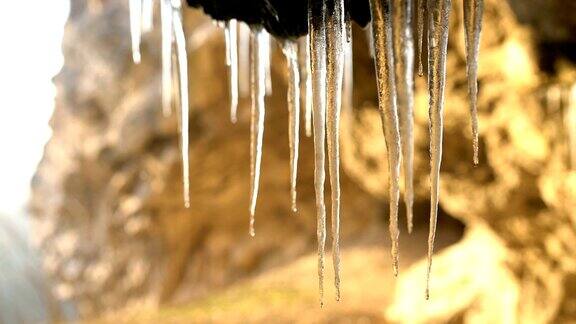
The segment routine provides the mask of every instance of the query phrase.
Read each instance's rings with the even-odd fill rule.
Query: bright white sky
[[[41,157],[44,145],[50,135],[48,123],[54,104],[55,89],[50,80],[58,72],[62,64],[61,43],[63,28],[69,9],[69,0],[0,0],[0,7],[0,180],[0,214],[14,214],[23,210],[28,197],[30,180]]]

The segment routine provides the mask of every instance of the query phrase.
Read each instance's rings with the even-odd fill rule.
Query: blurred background
[[[335,302],[330,262],[327,257],[326,304],[321,310],[318,301],[315,204],[313,186],[313,140],[301,135],[297,214],[290,210],[286,93],[288,80],[285,59],[277,43],[272,44],[272,93],[268,96],[260,197],[256,213],[256,237],[248,236],[249,166],[249,97],[242,69],[238,123],[231,125],[223,30],[198,9],[183,9],[188,53],[190,108],[191,209],[183,208],[178,115],[163,116],[161,107],[160,32],[158,1],[154,1],[154,28],[142,37],[142,63],[133,64],[130,43],[128,1],[104,0],[11,1],[0,4],[0,36],[6,43],[0,54],[0,96],[5,104],[0,124],[0,323],[76,322],[113,323],[261,323],[568,323],[576,321],[576,32],[576,2],[569,0],[486,0],[479,67],[480,166],[473,167],[465,67],[465,51],[461,1],[453,1],[448,52],[444,152],[441,176],[440,215],[429,302],[424,297],[429,206],[428,101],[426,78],[416,77],[415,146],[415,231],[408,236],[401,209],[400,276],[394,279],[389,255],[386,150],[378,113],[374,69],[365,30],[354,24],[354,108],[345,112],[342,122],[342,301]]]

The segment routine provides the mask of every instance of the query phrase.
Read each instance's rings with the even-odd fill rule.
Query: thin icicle
[[[366,39],[367,40],[370,57],[373,59],[375,58],[375,52],[373,34],[373,25],[371,24],[369,24],[364,31],[365,31]]]
[[[397,106],[400,124],[400,133],[402,148],[402,157],[405,187],[404,194],[404,200],[406,208],[408,232],[411,233],[413,225],[413,158],[414,152],[413,129],[414,118],[413,114],[414,98],[414,81],[413,83],[414,69],[413,65],[414,59],[414,50],[411,21],[412,13],[412,0],[394,0],[393,15],[394,49],[396,87],[397,95]]]
[[[350,32],[350,38],[345,44],[345,51],[344,58],[345,56],[344,66],[343,101],[343,116],[347,118],[352,117],[353,103],[353,42],[352,35]]]
[[[301,79],[303,86],[302,90],[304,94],[301,101],[304,108],[303,112],[305,131],[306,136],[309,137],[312,135],[312,107],[313,103],[312,96],[311,68],[310,51],[309,34],[299,39],[298,43],[299,57],[299,64]]]
[[[344,0],[328,1],[329,6],[326,11],[327,70],[326,115],[327,148],[328,154],[329,177],[331,186],[331,212],[332,234],[332,250],[335,279],[336,296],[336,300],[340,301],[340,253],[339,249],[340,203],[339,152],[339,136],[341,103],[344,67],[344,45],[346,34],[344,18]]]
[[[172,1],[173,11],[173,28],[179,71],[180,98],[181,122],[181,137],[183,173],[183,191],[185,207],[190,208],[190,187],[189,164],[189,109],[188,86],[188,68],[186,42],[182,19],[181,4],[180,0]]]
[[[375,61],[378,90],[379,108],[381,116],[388,153],[389,175],[390,223],[389,228],[392,245],[391,252],[393,260],[394,275],[397,276],[398,272],[398,242],[399,238],[398,219],[399,186],[400,170],[400,142],[399,123],[396,102],[396,98],[393,49],[392,47],[393,37],[392,33],[391,0],[371,0],[372,24],[375,53]]]
[[[424,40],[426,36],[425,34],[426,12],[426,0],[417,0],[417,8],[416,25],[417,23],[416,32],[416,36],[418,44],[418,75],[423,77],[424,73],[423,63],[424,61],[423,55],[423,50]]]
[[[293,212],[297,212],[297,192],[296,188],[297,180],[298,156],[299,152],[299,134],[300,112],[300,80],[298,58],[297,47],[297,43],[288,40],[283,43],[283,51],[288,63],[288,92],[287,97],[289,117],[289,127],[288,132],[289,136],[290,158],[290,173],[291,195],[291,207]]]
[[[238,51],[237,32],[238,34],[237,21],[234,19],[225,22],[226,57],[226,63],[229,68],[229,81],[231,105],[230,108],[230,118],[232,123],[236,123],[237,119],[238,95]]]
[[[568,93],[566,103],[565,121],[566,127],[568,134],[568,138],[570,162],[571,167],[574,171],[576,168],[576,83],[574,83],[568,90],[567,88]]]
[[[310,1],[309,14],[308,21],[309,25],[312,86],[314,142],[315,164],[314,177],[314,181],[316,201],[317,223],[318,253],[319,296],[321,308],[323,305],[323,299],[324,289],[323,285],[324,277],[324,260],[326,233],[326,209],[324,199],[325,169],[325,138],[326,98],[325,94],[326,70],[326,29],[324,17],[326,9],[323,1]]]
[[[141,60],[140,44],[141,40],[141,34],[142,26],[141,28],[142,18],[142,4],[141,0],[129,0],[130,26],[131,40],[133,63],[139,64]]]
[[[249,27],[244,23],[240,23],[238,30],[238,53],[239,63],[238,67],[239,75],[239,91],[241,96],[246,97],[250,95],[250,52],[250,36],[251,32]]]
[[[265,59],[266,51],[265,47],[268,43],[268,35],[260,29],[255,28],[250,35],[250,72],[251,94],[252,101],[251,110],[251,183],[250,206],[250,225],[249,232],[251,236],[255,236],[255,232],[254,228],[255,222],[255,211],[259,188],[261,162],[262,158],[262,150],[265,114]]]
[[[153,27],[154,10],[154,4],[153,0],[142,0],[142,33],[146,33],[151,31]]]
[[[270,36],[268,32],[264,30],[263,32],[267,35],[265,37],[267,44],[263,44],[265,53],[264,55],[265,61],[264,60],[266,75],[266,95],[270,96],[271,94],[272,96],[272,85],[271,64],[271,45]]]
[[[470,108],[473,143],[473,162],[476,166],[479,162],[478,152],[479,150],[477,106],[477,96],[478,92],[477,85],[477,74],[479,51],[480,39],[482,23],[483,9],[483,0],[464,0],[463,6],[464,10],[464,19],[465,35],[466,51],[467,69],[468,85],[470,100]]]
[[[161,39],[162,53],[162,109],[164,116],[169,116],[171,113],[172,95],[173,97],[172,84],[172,52],[173,36],[172,29],[173,31],[172,8],[169,0],[160,0],[161,12],[161,33],[162,41]]]
[[[431,203],[430,224],[428,244],[428,248],[426,282],[426,298],[429,298],[430,277],[438,211],[440,170],[442,155],[443,129],[443,111],[446,73],[446,64],[449,24],[448,26],[451,6],[451,0],[429,0],[427,9],[429,13],[428,18],[428,51],[429,55],[428,68],[428,81],[430,101],[429,104],[430,128],[430,140],[431,172],[430,176],[431,186]]]

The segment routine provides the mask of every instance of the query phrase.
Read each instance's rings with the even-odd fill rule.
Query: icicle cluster
[[[388,153],[390,232],[394,274],[398,274],[398,255],[399,239],[398,212],[401,172],[404,176],[404,202],[406,206],[408,232],[412,232],[414,129],[414,63],[417,56],[418,75],[424,75],[424,57],[427,53],[427,72],[429,93],[431,206],[426,293],[427,299],[438,210],[440,169],[442,156],[444,94],[446,78],[446,61],[451,0],[370,0],[372,21],[367,30],[371,54],[375,62],[379,108]],[[320,304],[323,305],[326,231],[326,211],[324,185],[326,176],[326,151],[331,192],[331,220],[332,250],[336,299],[340,300],[340,263],[339,240],[340,225],[339,134],[342,106],[349,116],[352,109],[353,70],[351,29],[350,18],[344,0],[309,1],[308,16],[308,35],[296,41],[284,40],[280,42],[287,61],[288,88],[287,103],[289,117],[288,130],[290,153],[290,198],[292,210],[296,212],[297,202],[296,188],[301,104],[305,134],[314,138],[314,178],[316,205]],[[249,27],[234,20],[223,22],[226,44],[226,64],[229,68],[230,120],[236,123],[239,96],[251,96],[250,124],[250,235],[254,236],[255,213],[259,188],[265,115],[265,96],[272,93],[270,65],[270,35],[260,26]],[[187,57],[181,9],[181,0],[160,0],[162,24],[162,104],[164,115],[170,115],[173,102],[178,102],[181,118],[184,202],[189,207],[189,146]],[[474,155],[473,162],[478,164],[477,80],[477,65],[483,7],[483,0],[463,0],[467,67]],[[140,45],[141,33],[152,28],[153,0],[129,0],[133,58],[136,63],[141,62]],[[414,42],[412,26],[413,19],[416,23]],[[576,102],[574,98],[576,86],[572,92],[572,102]],[[423,51],[425,37],[428,51]]]
[[[186,208],[190,207],[189,151],[189,107],[188,84],[188,69],[186,40],[183,23],[181,0],[160,0],[161,29],[162,41],[162,111],[165,116],[171,115],[173,105],[177,104],[180,112],[181,150],[183,169],[183,192],[184,204]],[[133,60],[137,65],[141,59],[140,46],[141,34],[151,30],[153,26],[154,4],[152,0],[129,0],[130,20],[130,26]],[[172,86],[176,82],[177,90]]]
[[[394,274],[398,273],[398,213],[400,161],[402,160],[405,187],[404,200],[406,206],[408,233],[412,230],[413,209],[413,170],[414,78],[414,42],[412,34],[412,20],[416,18],[416,33],[418,65],[418,74],[422,76],[424,72],[424,54],[428,55],[427,69],[428,73],[430,132],[430,164],[431,200],[430,229],[428,243],[428,264],[426,278],[426,298],[429,298],[429,283],[438,211],[439,191],[439,179],[442,154],[443,126],[443,113],[448,35],[448,25],[451,7],[451,0],[418,0],[414,5],[412,0],[371,0],[372,24],[368,27],[371,31],[371,40],[375,59],[379,104],[388,153],[390,181],[390,229]],[[463,0],[465,29],[466,53],[474,154],[473,159],[474,164],[478,163],[477,78],[477,65],[483,8],[483,0]],[[424,51],[424,38],[427,38],[427,52]]]

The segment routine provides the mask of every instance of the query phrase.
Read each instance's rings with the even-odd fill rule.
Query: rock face
[[[160,109],[159,31],[144,37],[142,64],[134,65],[130,58],[127,7],[118,1],[74,1],[64,39],[65,66],[55,80],[59,92],[51,124],[54,132],[33,183],[32,210],[36,216],[36,238],[43,252],[44,268],[56,283],[53,291],[62,299],[74,300],[82,314],[90,314],[144,300],[171,302],[185,300],[286,262],[315,248],[312,141],[304,138],[300,150],[298,214],[290,212],[285,66],[279,50],[275,52],[273,68],[274,95],[268,98],[261,189],[256,218],[256,238],[248,237],[249,157],[248,98],[242,98],[238,125],[230,125],[222,32],[196,10],[187,10],[185,19],[189,53],[191,111],[191,209],[185,209],[182,202],[177,113],[164,119]],[[449,48],[444,151],[441,180],[441,207],[469,228],[464,240],[438,255],[433,265],[432,304],[421,305],[415,289],[400,289],[388,313],[389,320],[410,322],[461,318],[471,322],[502,322],[513,321],[558,322],[576,318],[574,281],[576,252],[572,246],[576,236],[576,173],[568,168],[567,144],[562,109],[545,108],[544,89],[551,82],[562,84],[576,79],[566,63],[552,76],[539,72],[537,45],[544,36],[533,37],[530,26],[520,26],[507,2],[487,0],[479,69],[481,154],[480,167],[473,168],[469,123],[460,1],[454,1]],[[354,241],[375,227],[385,229],[387,178],[384,140],[377,110],[373,66],[360,31],[355,31],[355,110],[343,120],[343,241]],[[424,78],[417,79],[415,188],[419,207],[428,203],[428,117]],[[400,287],[410,282],[422,282],[424,264],[401,273]],[[415,214],[421,224],[429,216],[424,208]],[[499,289],[505,289],[507,299],[497,298]],[[502,309],[497,318],[492,309]],[[484,266],[483,274],[474,269]]]

